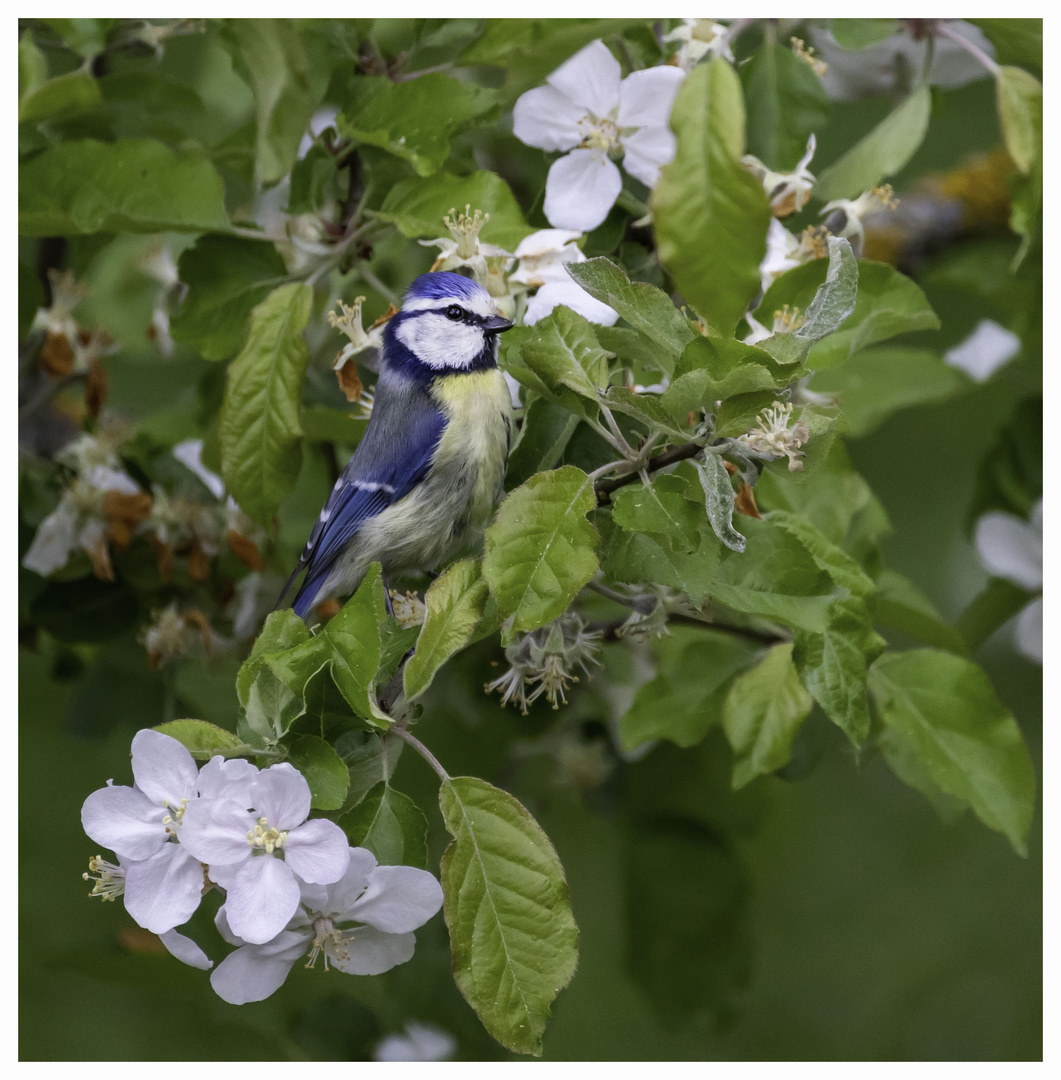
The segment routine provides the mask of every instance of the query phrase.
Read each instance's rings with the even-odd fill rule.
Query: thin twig
[[[450,776],[430,751],[416,738],[403,728],[395,724],[387,730],[412,747],[433,769],[443,782],[449,782]]]
[[[992,75],[997,76],[1000,69],[998,64],[978,46],[961,35],[944,22],[941,22],[935,26],[934,34],[954,42],[978,60]]]
[[[650,459],[645,466],[645,470],[650,473],[695,456],[705,449],[701,443],[691,442],[666,451]],[[604,506],[610,504],[610,494],[619,488],[634,482],[640,478],[640,473],[635,471],[625,475],[596,481],[594,485],[598,506]]]
[[[398,295],[386,285],[370,270],[363,263],[358,266],[357,272],[362,279],[367,284],[378,292],[389,302],[396,306],[400,306],[400,299]]]

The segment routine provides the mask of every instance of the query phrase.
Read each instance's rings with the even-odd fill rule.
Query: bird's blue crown
[[[479,284],[469,277],[449,271],[437,271],[422,274],[411,283],[405,294],[405,303],[417,300],[450,300],[481,304],[489,295]]]

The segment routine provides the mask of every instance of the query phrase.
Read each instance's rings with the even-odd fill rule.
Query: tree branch
[[[668,450],[649,459],[645,467],[646,471],[650,473],[676,463],[696,456],[705,449],[701,443],[691,442]],[[610,496],[612,492],[637,480],[640,476],[636,470],[621,476],[598,480],[594,486],[598,507],[610,504]]]

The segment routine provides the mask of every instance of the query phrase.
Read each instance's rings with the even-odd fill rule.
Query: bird
[[[381,562],[385,581],[394,573],[432,570],[479,541],[503,489],[512,429],[512,404],[508,385],[497,364],[499,335],[512,327],[486,290],[472,279],[446,270],[422,274],[409,285],[400,310],[385,324],[374,401],[367,430],[330,494],[278,602],[279,608],[301,571],[307,573],[291,607],[304,621],[325,600],[354,592],[373,562]]]

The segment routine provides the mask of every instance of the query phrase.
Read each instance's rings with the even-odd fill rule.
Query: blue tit
[[[513,325],[499,314],[491,296],[473,280],[452,272],[434,272],[419,276],[408,289],[401,309],[386,325],[371,417],[365,435],[333,488],[280,599],[280,603],[303,568],[307,573],[292,607],[302,619],[324,600],[354,592],[372,562],[380,561],[385,576],[396,572],[433,569],[480,540],[502,490],[511,438],[511,398],[507,382],[497,366],[498,335]]]

